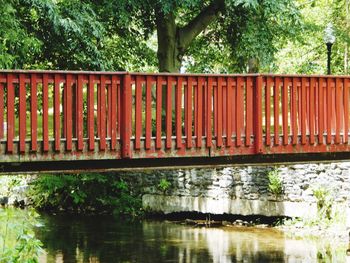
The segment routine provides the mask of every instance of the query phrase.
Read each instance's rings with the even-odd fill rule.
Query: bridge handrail
[[[135,158],[177,156],[214,156],[303,152],[348,151],[350,76],[263,74],[196,74],[162,73],[72,71],[53,70],[0,70],[0,156],[16,156],[32,158],[45,158],[41,156],[55,156],[60,159],[70,155],[81,158]]]

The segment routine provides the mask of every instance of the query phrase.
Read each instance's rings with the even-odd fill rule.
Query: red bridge
[[[89,166],[97,169],[142,167],[147,165],[164,166],[227,163],[236,161],[259,160],[268,161],[270,156],[286,156],[281,154],[294,154],[283,160],[289,161],[296,156],[321,156],[321,152],[332,158],[341,152],[344,158],[350,158],[349,151],[349,104],[350,76],[326,76],[247,74],[243,75],[161,74],[114,72],[40,71],[0,71],[0,167],[5,171],[82,169]],[[97,162],[77,162],[90,159]]]

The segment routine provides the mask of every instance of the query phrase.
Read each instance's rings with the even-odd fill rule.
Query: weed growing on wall
[[[158,188],[164,192],[166,192],[169,188],[171,185],[171,184],[167,179],[163,178],[162,178],[159,183],[158,186]]]
[[[268,190],[273,194],[276,196],[282,194],[283,188],[282,180],[279,174],[279,172],[277,168],[274,168],[274,169],[267,172],[268,182],[269,182],[268,186]]]
[[[317,204],[317,210],[318,216],[320,220],[332,220],[334,213],[333,204],[334,200],[330,190],[323,187],[318,187],[314,189],[313,190],[313,195],[315,196]]]

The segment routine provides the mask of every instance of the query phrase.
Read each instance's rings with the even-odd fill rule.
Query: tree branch
[[[178,49],[185,51],[188,47],[194,38],[199,34],[212,22],[217,18],[218,14],[224,10],[225,6],[225,0],[213,0],[210,5],[206,7],[184,27],[178,29],[179,38],[178,39]]]

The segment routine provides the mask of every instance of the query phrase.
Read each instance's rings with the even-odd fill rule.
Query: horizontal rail
[[[2,161],[26,160],[103,159],[117,159],[171,157],[202,157],[294,153],[346,152],[350,150],[349,141],[349,108],[350,76],[251,74],[194,74],[58,71],[0,70],[0,155]]]

